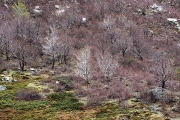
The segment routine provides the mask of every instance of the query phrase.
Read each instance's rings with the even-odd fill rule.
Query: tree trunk
[[[9,61],[9,55],[7,49],[5,53],[6,55],[6,60]]]
[[[124,58],[125,56],[125,51],[122,51],[122,54]]]
[[[143,57],[141,56],[139,56],[139,58],[142,62],[143,61]]]
[[[55,61],[55,57],[53,53],[52,63],[52,67],[50,68],[54,69]]]
[[[162,80],[161,84],[162,82],[162,86],[161,86],[164,90],[165,86],[165,82],[167,81],[163,80]]]

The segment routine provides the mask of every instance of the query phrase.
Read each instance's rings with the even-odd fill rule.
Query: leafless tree
[[[98,13],[99,19],[101,22],[103,20],[106,12],[107,7],[106,2],[102,0],[97,0],[99,1],[96,0],[94,3],[95,8]]]
[[[143,57],[144,47],[142,40],[143,42],[143,37],[141,35],[141,31],[137,28],[132,28],[130,34],[132,38],[133,47],[133,51],[138,58],[139,56],[139,59],[143,61]]]
[[[108,34],[107,38],[110,40],[111,44],[113,44],[115,40],[115,29],[116,31],[115,23],[116,19],[112,16],[114,15],[109,15],[106,19],[105,17],[102,23],[102,24],[107,31],[107,36]]]
[[[130,50],[131,46],[131,37],[130,37],[125,33],[119,33],[118,35],[117,33],[115,44],[114,45],[117,51],[121,51],[123,57],[125,57],[126,52],[128,52]]]
[[[164,88],[165,88],[166,83],[170,78],[172,74],[171,64],[170,59],[166,57],[165,52],[162,52],[158,54],[155,56],[155,61],[156,67],[154,68],[155,76],[156,79],[161,82],[161,87]]]
[[[27,59],[31,56],[29,50],[30,52],[30,47],[28,43],[26,43],[28,42],[18,37],[13,41],[12,46],[13,44],[12,50],[13,56],[18,59],[18,61],[20,69],[21,70],[23,71],[25,66],[27,63]]]
[[[70,39],[67,35],[67,34],[63,35],[62,35],[60,39],[62,40],[60,41],[59,42],[59,43],[57,47],[57,56],[61,61],[61,63],[65,63],[67,66],[68,62],[68,56],[70,52],[70,42],[69,44],[70,40]]]
[[[112,11],[112,13],[120,13],[121,12],[123,8],[123,4],[122,1],[112,0],[111,0],[109,4],[110,4],[109,7],[110,11]]]
[[[110,53],[106,52],[105,54],[100,54],[102,53],[97,54],[97,59],[99,67],[106,79],[106,82],[109,83],[110,82],[110,78],[113,74],[115,70],[118,66],[118,63],[114,60],[112,55]]]
[[[95,37],[94,40],[95,42],[96,40],[95,44],[102,54],[105,54],[105,52],[110,50],[111,46],[111,42],[107,39],[107,37],[106,33],[99,33],[101,34],[97,34],[93,37]]]
[[[76,54],[77,62],[77,67],[76,71],[77,75],[81,76],[86,82],[87,88],[90,83],[89,81],[93,76],[91,62],[91,51],[89,46],[86,46],[85,48],[80,51]]]
[[[13,28],[15,28],[13,24],[15,23],[11,22],[13,23],[9,22],[3,22],[5,23],[1,26],[0,27],[0,38],[2,51],[6,58],[6,60],[9,60],[10,58],[11,51],[12,45],[12,41],[15,36],[14,31],[15,29]]]
[[[54,69],[54,67],[56,59],[58,53],[57,52],[59,48],[58,45],[59,43],[58,42],[59,38],[58,38],[56,29],[52,27],[49,28],[50,32],[49,36],[45,38],[45,43],[43,45],[43,52],[48,55],[49,55],[52,61],[52,65],[51,68]]]

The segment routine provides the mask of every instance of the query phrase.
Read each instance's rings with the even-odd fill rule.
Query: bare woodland
[[[134,91],[141,92],[148,91],[157,87],[167,90],[180,90],[179,76],[180,58],[180,54],[179,50],[180,44],[180,28],[177,29],[176,24],[180,24],[180,16],[179,12],[180,0],[155,0],[153,1],[141,0],[136,1],[130,0],[125,1],[117,0],[52,0],[5,0],[0,2],[0,72],[10,69],[24,71],[30,68],[40,69],[44,72],[50,71],[54,71],[54,75],[64,75],[71,76],[79,96],[87,96],[91,105],[99,104],[109,99],[118,99],[120,104],[124,100],[136,95]],[[159,11],[151,7],[155,3],[163,7],[163,11]],[[178,18],[176,23],[168,23],[166,18]],[[176,84],[176,88],[171,87]],[[81,94],[82,91],[88,93]],[[86,86],[85,90],[82,86]]]

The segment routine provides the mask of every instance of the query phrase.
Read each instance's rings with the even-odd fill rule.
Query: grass
[[[43,100],[27,101],[21,101],[15,100],[14,96],[18,91],[23,89],[28,88],[29,83],[34,83],[34,80],[42,81],[43,80],[43,76],[39,75],[40,76],[30,76],[28,72],[18,72],[12,71],[10,72],[9,72],[8,76],[10,76],[14,73],[14,77],[19,81],[15,82],[9,82],[7,83],[0,81],[0,84],[7,87],[7,90],[1,91],[0,92],[0,119],[12,119],[19,120],[23,119],[34,120],[38,119],[36,120],[42,119],[40,120],[53,119],[57,119],[57,112],[62,111],[70,111],[79,110],[81,109],[83,104],[78,101],[72,93],[52,93],[47,97],[48,98]]]
[[[144,104],[139,101],[133,101],[133,99],[131,99],[128,101],[126,102],[131,102],[126,104],[130,104],[125,108],[123,108],[116,104],[112,103],[107,103],[102,106],[96,114],[94,118],[92,119],[95,120],[119,120],[125,118],[123,119],[134,120],[165,120],[161,117],[163,116],[157,116],[159,115],[155,113],[151,113],[153,112],[148,108],[148,106]]]
[[[155,116],[153,118],[152,115],[153,113],[149,110],[147,106],[143,104],[139,101],[131,101],[131,104],[126,108],[121,108],[119,105],[111,103],[107,103],[102,106],[99,106],[95,108],[85,108],[83,104],[74,96],[72,92],[67,91],[69,92],[54,93],[50,92],[46,99],[42,100],[28,101],[19,101],[14,99],[14,95],[20,90],[27,88],[30,83],[35,84],[36,81],[37,85],[43,81],[43,77],[41,75],[37,76],[31,76],[27,74],[29,73],[23,72],[14,72],[18,81],[16,82],[5,83],[0,81],[0,84],[7,87],[7,90],[3,91],[0,91],[0,119],[3,120],[7,119],[16,120],[22,120],[26,119],[27,120],[57,120],[55,119],[65,120],[113,120],[125,118],[133,120],[137,120],[147,118],[144,120],[148,120],[152,119],[157,120],[162,120]],[[70,79],[68,79],[64,77],[55,78],[55,80],[61,81],[65,81],[65,83],[70,84],[72,84]],[[29,78],[27,79],[23,79],[22,76],[26,76]],[[38,89],[36,89],[40,91],[42,90]],[[36,79],[37,81],[34,80]]]
[[[55,101],[57,102],[52,103],[51,106],[57,108],[57,109],[66,110],[80,110],[83,104],[79,102],[79,101],[78,99],[74,97],[72,93],[54,93],[50,95],[49,98],[50,100]]]

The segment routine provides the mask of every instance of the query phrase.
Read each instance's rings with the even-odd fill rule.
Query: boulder
[[[35,9],[34,7],[33,12],[34,16],[42,15],[42,9],[41,11],[40,6],[35,6]]]
[[[0,86],[0,91],[6,90],[6,87],[5,87],[1,85]]]
[[[153,5],[149,7],[152,9],[152,12],[163,12],[164,10],[162,6],[158,6],[157,4],[153,4]]]
[[[87,18],[83,17],[82,18],[82,22],[86,22],[87,20]]]

